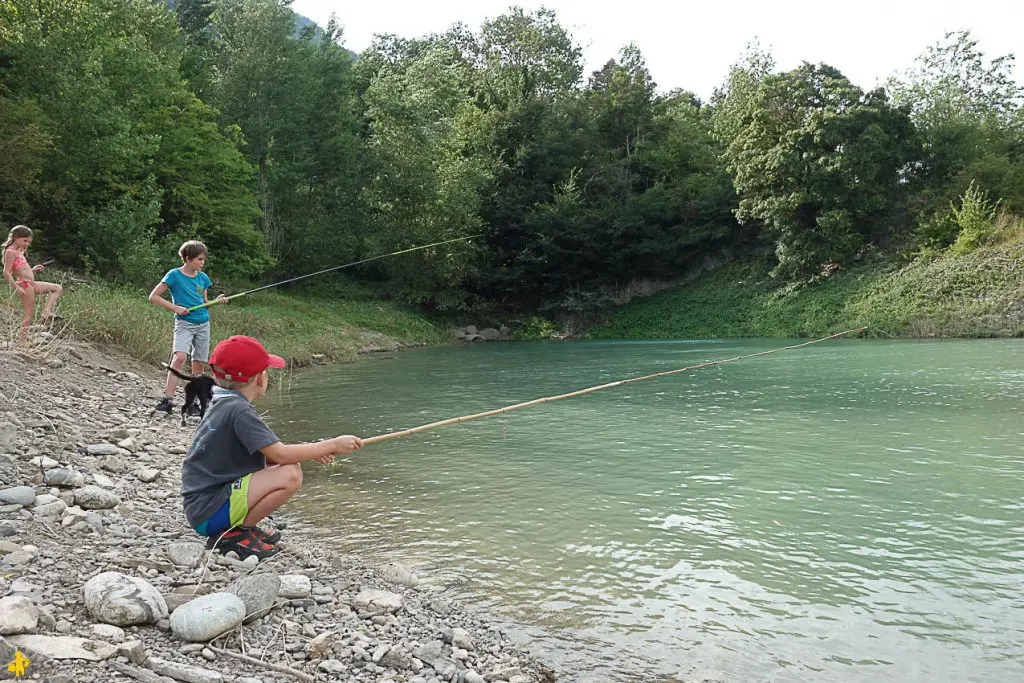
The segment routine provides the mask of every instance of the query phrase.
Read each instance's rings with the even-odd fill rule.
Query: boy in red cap
[[[265,394],[268,384],[268,367],[281,368],[286,364],[282,358],[271,354],[253,337],[233,336],[217,344],[210,358],[210,367],[218,385],[209,410],[200,425],[182,466],[182,490],[185,514],[191,526],[201,535],[209,537],[207,545],[222,552],[234,551],[242,558],[255,555],[262,559],[276,554],[279,533],[270,534],[255,525],[286,502],[302,485],[301,461],[317,460],[326,465],[337,456],[347,454],[362,447],[362,441],[357,436],[347,435],[315,443],[284,445],[259,417],[251,403]]]

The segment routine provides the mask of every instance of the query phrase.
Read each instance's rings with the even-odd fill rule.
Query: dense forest
[[[768,52],[753,46],[737,62],[708,102],[682,90],[659,91],[636,45],[629,45],[597,71],[585,75],[580,47],[551,11],[513,8],[476,29],[456,24],[443,34],[414,37],[383,35],[358,57],[346,48],[338,21],[321,28],[300,20],[283,0],[0,0],[0,230],[22,222],[40,231],[36,247],[71,266],[128,283],[148,285],[173,261],[177,243],[198,236],[212,248],[211,275],[223,282],[269,281],[427,242],[480,234],[477,240],[379,263],[358,273],[386,296],[438,310],[579,311],[601,307],[643,282],[677,282],[691,272],[755,255],[771,260],[772,275],[781,281],[806,282],[868,260],[909,259],[940,250],[970,251],[996,238],[1024,209],[1024,111],[1011,56],[988,57],[967,31],[946,35],[882,88],[865,91],[828,64],[805,63],[790,71],[779,71]]]

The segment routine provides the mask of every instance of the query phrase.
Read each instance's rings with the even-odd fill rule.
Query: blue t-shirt
[[[192,278],[186,275],[178,268],[169,271],[160,282],[167,284],[172,300],[175,305],[191,308],[204,303],[204,293],[212,284],[210,278],[200,270]],[[185,316],[175,314],[175,318],[198,324],[208,322],[210,318],[208,308],[203,308],[192,312]]]

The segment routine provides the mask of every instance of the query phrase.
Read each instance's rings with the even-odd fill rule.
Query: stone
[[[336,634],[332,631],[328,631],[314,637],[307,645],[307,654],[310,659],[314,659],[321,658],[329,652],[334,642]]]
[[[389,613],[396,612],[402,608],[403,604],[403,600],[401,596],[391,592],[374,589],[362,589],[355,597],[352,603],[352,607],[358,611],[368,612]]]
[[[141,640],[135,639],[125,642],[118,646],[117,651],[119,656],[126,657],[132,663],[138,665],[144,665],[147,659],[147,653]]]
[[[113,625],[102,623],[91,624],[90,630],[93,636],[99,639],[110,642],[120,642],[124,640],[125,636],[125,631],[119,627]]]
[[[57,468],[48,470],[44,474],[43,479],[43,483],[49,486],[76,488],[83,486],[85,482],[85,476],[82,474],[70,468]]]
[[[389,583],[399,585],[413,587],[419,583],[418,577],[409,569],[403,565],[398,563],[390,563],[381,567],[382,578]]]
[[[443,599],[437,598],[429,601],[428,605],[431,610],[442,616],[448,616],[452,611],[451,603]]]
[[[23,550],[22,546],[16,543],[9,541],[0,540],[0,555],[3,555],[11,553],[18,552]]]
[[[130,437],[127,437],[117,442],[117,447],[124,449],[130,452],[134,452],[138,450],[138,446],[134,438]]]
[[[0,599],[0,635],[12,635],[30,633],[36,629],[39,621],[39,611],[30,598],[22,596],[9,596]]]
[[[185,455],[187,452],[187,448],[180,446],[172,446],[168,451],[169,454],[178,455]]]
[[[474,671],[470,670],[465,672],[463,679],[463,683],[486,683],[485,677]]]
[[[25,635],[10,636],[9,642],[31,654],[59,660],[72,659],[80,659],[88,661],[102,661],[115,655],[117,650],[114,646],[104,642],[69,636]]]
[[[37,456],[32,458],[29,462],[32,466],[43,470],[47,470],[59,467],[59,462],[47,456]]]
[[[0,418],[0,449],[7,450],[11,449],[16,442],[18,433],[18,428],[6,415]]]
[[[117,495],[105,489],[93,485],[89,485],[75,490],[75,504],[85,510],[110,509],[119,505],[121,501]]]
[[[185,542],[171,543],[167,548],[167,556],[174,565],[190,568],[198,566],[202,557],[206,550],[204,545],[199,543]]]
[[[28,564],[35,558],[35,554],[24,550],[5,555],[0,561],[0,565],[4,565],[14,567],[22,566]]]
[[[18,486],[0,490],[0,504],[7,505],[14,505],[29,506],[33,504],[36,498],[35,491],[32,487],[26,486]]]
[[[475,651],[475,646],[469,634],[464,628],[452,628],[452,646],[471,651]]]
[[[328,674],[341,674],[347,671],[348,667],[341,661],[336,659],[329,659],[322,662],[317,666],[318,670]]]
[[[414,651],[414,656],[433,668],[438,669],[434,662],[439,662],[443,660],[443,643],[437,639],[426,643],[422,645]]]
[[[484,676],[484,679],[489,682],[500,681],[507,681],[517,676],[521,676],[522,672],[519,666],[511,665],[503,666],[493,669]]]
[[[143,579],[129,576],[116,572],[104,572],[90,579],[84,586],[85,603],[87,609],[95,620],[119,626],[154,623],[168,616],[167,605],[160,593],[149,583]]]
[[[168,607],[169,614],[171,614],[181,606],[200,596],[193,594],[169,593],[167,594],[162,594]]]
[[[500,337],[500,333],[497,329],[493,328],[484,328],[479,331],[479,335],[486,341],[492,341],[496,340]]]
[[[105,489],[111,489],[116,486],[116,482],[101,473],[94,473],[92,476],[94,483],[98,486]],[[128,469],[126,464],[119,473],[124,473]]]
[[[413,667],[412,655],[399,648],[391,648],[380,660],[380,664],[385,667],[401,670],[411,670]]]
[[[86,454],[93,456],[104,456],[117,455],[121,453],[122,449],[113,444],[108,443],[98,444],[86,446]]]
[[[384,656],[386,654],[392,649],[390,644],[382,644],[374,650],[371,659],[374,663],[379,663]]]
[[[252,621],[268,613],[274,605],[281,589],[281,580],[279,576],[273,573],[263,573],[241,579],[232,591],[241,598],[246,607],[246,622]]]
[[[136,472],[137,478],[144,483],[152,483],[161,476],[162,472],[161,470],[154,468],[145,468]]]
[[[0,663],[9,662],[15,657],[16,648],[5,639],[0,636]],[[0,667],[0,672],[4,671],[6,667]]]
[[[280,588],[277,596],[289,599],[300,599],[308,597],[312,591],[311,579],[308,576],[300,574],[280,576]]]
[[[197,667],[176,662],[172,662],[155,657],[150,657],[147,662],[147,667],[159,674],[170,677],[184,683],[224,683],[224,678],[220,673]]]
[[[61,517],[69,506],[62,500],[56,499],[54,501],[32,507],[32,513],[35,518],[44,519],[55,519]]]
[[[193,642],[209,641],[241,624],[246,615],[246,605],[237,595],[230,593],[213,593],[195,599],[181,606],[171,614],[170,623],[172,632],[180,639]]]

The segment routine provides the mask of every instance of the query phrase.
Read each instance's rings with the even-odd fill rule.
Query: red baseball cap
[[[217,378],[232,381],[246,382],[269,367],[282,368],[286,365],[284,359],[276,355],[269,354],[261,343],[252,337],[236,335],[219,342],[210,357],[209,362],[212,373]]]

